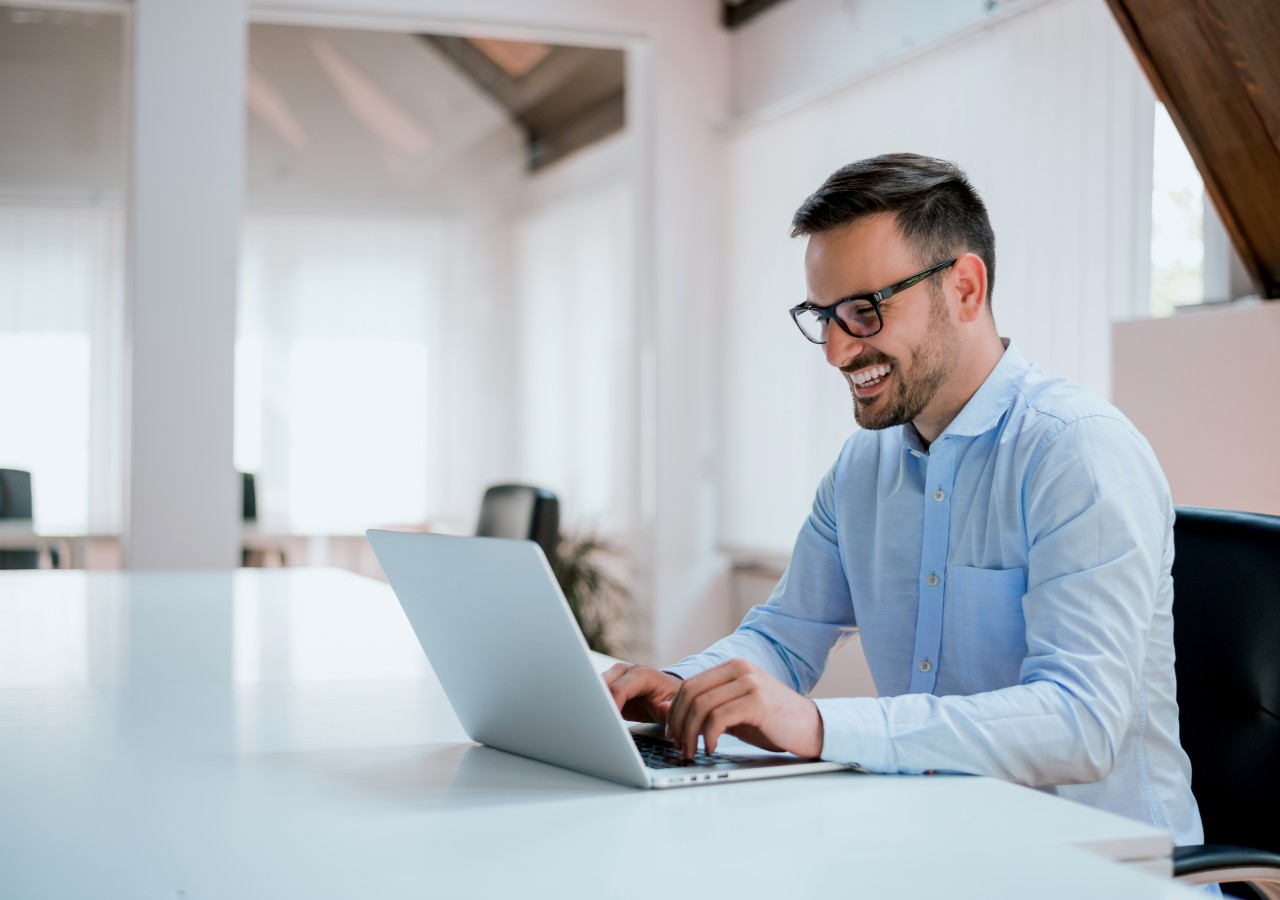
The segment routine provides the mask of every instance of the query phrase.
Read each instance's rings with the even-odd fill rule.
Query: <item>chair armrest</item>
[[[1236,846],[1218,845],[1192,845],[1175,847],[1173,854],[1173,869],[1174,877],[1188,884],[1201,884],[1246,882],[1268,900],[1280,900],[1280,854]]]

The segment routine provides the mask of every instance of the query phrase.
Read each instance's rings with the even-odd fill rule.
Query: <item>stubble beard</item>
[[[924,340],[915,349],[910,372],[904,372],[892,357],[859,362],[859,367],[883,361],[891,365],[895,383],[890,392],[863,399],[853,394],[853,409],[855,420],[860,427],[867,430],[881,430],[910,422],[921,415],[941,387],[954,371],[957,365],[954,332],[941,297],[935,294],[930,297],[930,317]]]

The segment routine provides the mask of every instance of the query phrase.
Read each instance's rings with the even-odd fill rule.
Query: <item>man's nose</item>
[[[840,368],[849,364],[862,352],[865,342],[847,334],[840,326],[832,322],[827,332],[827,340],[824,347],[827,362],[834,367]]]

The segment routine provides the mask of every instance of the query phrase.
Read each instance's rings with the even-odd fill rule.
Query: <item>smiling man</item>
[[[794,214],[792,234],[806,239],[807,299],[790,311],[796,326],[850,385],[856,429],[818,488],[811,514],[800,530],[790,565],[768,603],[753,609],[735,633],[664,671],[619,663],[605,677],[626,718],[666,723],[668,735],[691,756],[701,737],[710,751],[726,732],[758,745],[899,774],[939,771],[985,774],[1027,784],[1171,830],[1177,844],[1201,843],[1200,815],[1190,789],[1190,764],[1179,743],[1172,642],[1172,506],[1166,482],[1147,442],[1118,410],[1074,384],[1044,375],[997,332],[991,304],[995,269],[994,237],[984,205],[964,174],[951,163],[905,153],[855,162],[834,173]],[[805,696],[821,675],[831,650],[858,630],[880,697],[812,700]]]

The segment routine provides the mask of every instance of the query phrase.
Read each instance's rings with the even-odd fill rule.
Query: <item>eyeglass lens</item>
[[[835,309],[835,314],[854,336],[869,336],[875,334],[881,327],[879,318],[873,305],[865,300],[858,299],[841,302]],[[802,330],[809,339],[821,343],[827,339],[827,319],[815,310],[806,309],[797,314],[796,320]]]

